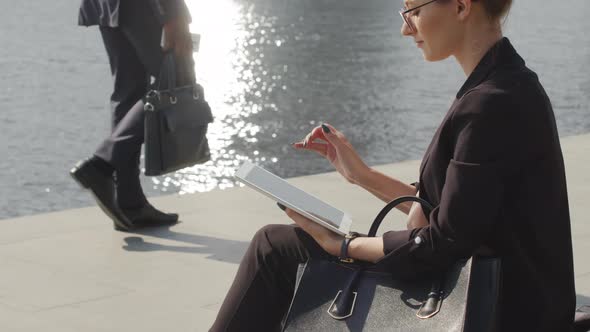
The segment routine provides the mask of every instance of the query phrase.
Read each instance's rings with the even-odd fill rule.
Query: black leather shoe
[[[77,163],[71,170],[70,174],[74,180],[84,188],[89,190],[94,197],[98,205],[106,215],[112,219],[116,230],[123,231],[131,231],[134,227],[132,221],[126,217],[116,203],[115,184],[112,175],[107,175],[96,166],[90,158]]]
[[[150,204],[146,203],[143,207],[136,209],[122,209],[123,214],[137,227],[148,227],[161,226],[172,225],[177,223],[179,218],[178,214],[172,213],[165,213],[158,210]]]

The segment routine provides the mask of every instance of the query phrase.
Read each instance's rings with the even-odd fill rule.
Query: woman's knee
[[[251,244],[255,248],[258,253],[263,253],[267,254],[273,252],[277,253],[283,251],[284,247],[288,247],[296,244],[297,238],[295,231],[296,226],[292,225],[278,224],[270,224],[264,226],[257,231],[253,237]]]
[[[289,233],[294,232],[292,225],[278,224],[269,224],[260,228],[254,235],[253,240],[262,240],[267,241],[271,243],[278,241],[283,241],[285,237],[288,237]]]

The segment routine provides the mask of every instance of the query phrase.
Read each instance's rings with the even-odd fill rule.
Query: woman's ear
[[[464,20],[468,17],[471,11],[472,0],[455,0],[456,2],[457,14],[459,18],[459,19]]]

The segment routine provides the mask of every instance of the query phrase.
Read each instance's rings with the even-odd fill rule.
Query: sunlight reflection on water
[[[195,54],[197,76],[204,87],[215,117],[208,134],[213,158],[211,162],[160,177],[140,177],[147,196],[205,191],[234,186],[233,171],[241,161],[249,159],[283,177],[316,174],[334,170],[328,162],[314,153],[295,151],[288,144],[300,140],[315,126],[325,121],[342,131],[368,165],[374,165],[421,158],[435,130],[465,78],[453,59],[427,64],[411,39],[400,36],[401,19],[397,12],[402,0],[185,0],[193,15],[192,31],[201,35],[200,51]],[[96,205],[90,195],[82,194],[67,172],[76,161],[90,154],[110,131],[110,109],[108,101],[112,88],[109,64],[98,29],[77,27],[75,21],[80,1],[56,0],[50,2],[14,1],[3,21],[0,67],[4,80],[0,80],[0,101],[6,108],[0,115],[0,154],[0,218]],[[560,136],[590,133],[590,77],[584,69],[590,61],[590,0],[569,0],[568,10],[556,11],[552,0],[516,0],[505,26],[506,34],[532,70],[536,71],[553,104]]]
[[[233,0],[187,0],[193,19],[190,31],[200,35],[200,45],[195,57],[197,79],[204,86],[207,99],[211,105],[215,120],[209,127],[208,137],[211,149],[211,161],[164,176],[151,179],[154,191],[192,193],[236,186],[233,171],[245,160],[255,162],[284,177],[317,173],[331,170],[329,164],[317,156],[293,151],[288,144],[301,138],[322,121],[327,121],[343,131],[365,160],[370,164],[420,158],[438,123],[464,79],[451,58],[435,65],[424,62],[409,41],[399,35],[399,18],[395,11],[397,3],[384,0],[361,2],[346,0],[341,1]],[[516,7],[511,19],[518,23],[520,13]],[[554,103],[559,106],[560,100],[555,98]]]
[[[280,84],[281,75],[271,75],[261,67],[264,54],[260,48],[269,44],[278,47],[283,43],[274,27],[275,17],[256,17],[250,13],[243,14],[244,7],[234,1],[192,1],[187,3],[193,16],[191,31],[200,35],[199,51],[195,53],[195,59],[197,79],[205,88],[207,99],[214,111],[215,121],[209,126],[208,137],[211,150],[211,160],[204,164],[184,169],[168,176],[153,179],[154,189],[163,189],[172,185],[179,188],[180,193],[191,193],[233,187],[236,182],[232,179],[235,168],[245,160],[266,161],[266,156],[260,156],[259,151],[253,151],[249,156],[230,147],[236,139],[246,143],[258,143],[256,137],[261,127],[249,121],[250,116],[259,112],[276,110],[276,105],[264,103],[264,97]]]

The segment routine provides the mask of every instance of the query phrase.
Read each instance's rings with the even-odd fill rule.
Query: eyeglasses
[[[405,7],[400,10],[399,13],[412,32],[416,32],[416,29],[411,20],[408,14],[413,11],[429,4],[437,1],[439,0],[432,0],[425,3],[409,9],[405,9]]]

